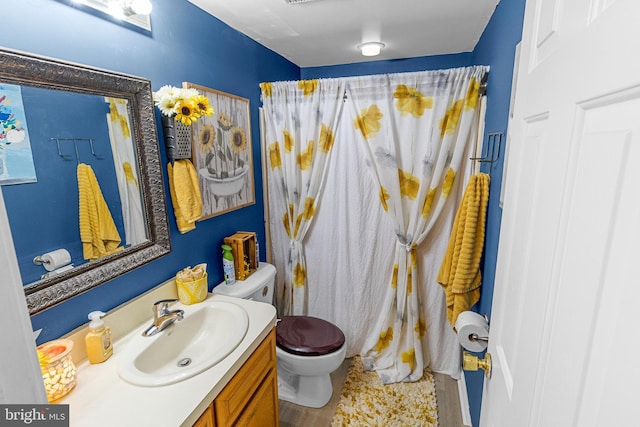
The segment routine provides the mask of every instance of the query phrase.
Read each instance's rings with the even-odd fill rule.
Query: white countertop
[[[103,363],[92,365],[87,360],[77,365],[78,371],[77,385],[71,393],[55,403],[70,404],[70,425],[74,427],[151,426],[191,426],[240,368],[276,324],[276,312],[274,307],[268,304],[219,295],[209,295],[207,300],[232,302],[244,308],[249,316],[249,326],[244,339],[232,353],[220,362],[203,372],[189,379],[170,385],[158,387],[145,387],[132,385],[121,379],[117,373],[118,359],[129,340],[148,326],[151,320],[133,328],[131,332],[115,342],[113,356]],[[188,310],[189,306],[180,307],[179,303],[171,308],[182,308]]]

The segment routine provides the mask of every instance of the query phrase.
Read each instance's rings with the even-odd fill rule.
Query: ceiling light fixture
[[[89,8],[110,16],[125,23],[134,25],[149,31],[151,31],[150,15],[153,9],[152,0],[66,0],[73,6],[83,10]]]
[[[133,0],[128,4],[131,8],[136,14],[143,15],[149,15],[152,11],[152,5],[151,0]]]
[[[380,55],[381,49],[385,47],[385,44],[380,42],[368,42],[360,44],[356,47],[361,50],[363,56],[375,56]]]

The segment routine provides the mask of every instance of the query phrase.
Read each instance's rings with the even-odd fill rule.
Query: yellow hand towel
[[[178,229],[183,234],[195,228],[195,222],[202,216],[202,199],[195,168],[189,159],[181,159],[175,161],[173,165],[170,162],[167,166],[171,198],[174,208],[174,212]]]
[[[83,244],[83,254],[85,259],[92,260],[117,252],[123,249],[120,245],[121,239],[107,205],[105,201],[95,175],[91,167],[85,164],[78,164],[77,173],[79,196],[79,227],[81,240]]]
[[[479,300],[481,280],[480,263],[485,237],[486,214],[489,195],[489,186],[490,178],[488,174],[480,173],[471,177],[456,215],[451,235],[445,256],[438,275],[437,280],[444,289],[446,298],[448,320],[453,327],[460,312],[468,310]]]

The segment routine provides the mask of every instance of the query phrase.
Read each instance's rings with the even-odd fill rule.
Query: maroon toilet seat
[[[276,340],[277,346],[288,353],[305,356],[316,356],[328,354],[336,351],[345,343],[345,337],[342,331],[338,327],[327,321],[318,318],[307,316],[285,316],[277,323],[276,330]]]

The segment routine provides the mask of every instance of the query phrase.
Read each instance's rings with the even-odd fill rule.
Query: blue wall
[[[419,71],[462,67],[472,65],[472,53],[460,53],[458,54],[444,55],[399,59],[374,61],[321,67],[309,67],[301,69],[301,78],[306,79],[327,78],[381,74]]]
[[[250,99],[256,204],[245,208],[199,222],[195,230],[183,235],[177,231],[171,203],[167,196],[167,209],[171,235],[172,253],[32,317],[33,329],[43,329],[38,343],[58,337],[87,322],[87,314],[94,310],[108,311],[172,277],[182,268],[202,262],[208,263],[210,287],[223,280],[220,258],[223,238],[239,230],[256,231],[264,248],[264,229],[262,197],[262,173],[260,161],[258,111],[260,104],[258,83],[264,81],[300,79],[299,67],[221,22],[185,0],[154,1],[151,32],[133,30],[62,3],[49,0],[27,0],[13,3],[4,20],[0,34],[0,46],[148,78],[154,91],[166,84],[179,86],[186,81]],[[157,131],[161,135],[160,116],[156,110]],[[167,164],[164,148],[161,143],[162,164]],[[78,187],[75,178],[67,185]],[[169,193],[164,169],[166,195]]]

